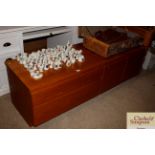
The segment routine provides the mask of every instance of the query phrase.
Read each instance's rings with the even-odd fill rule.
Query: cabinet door
[[[46,101],[45,103],[38,106],[34,106],[34,124],[32,125],[38,125],[43,122],[48,120],[76,106],[99,94],[98,90],[99,86],[99,81],[95,82],[92,81],[92,83],[90,83],[79,88],[77,86],[77,89],[69,94],[65,94],[65,96],[62,96],[56,99],[55,99],[51,97],[51,100]]]
[[[7,54],[11,54],[15,52],[23,52],[23,44],[22,33],[20,32],[9,32],[11,33],[6,33],[0,34],[0,56]]]
[[[146,54],[145,49],[140,49],[137,51],[132,52],[129,56],[128,54],[127,64],[124,74],[123,80],[126,80],[137,75],[140,71],[142,67],[142,64],[144,60],[145,54]]]
[[[126,59],[125,57],[121,57],[117,59],[116,59],[113,61],[108,62],[108,64],[106,64],[104,74],[102,80],[101,87],[101,91],[105,91],[115,86],[121,82],[122,80],[123,74],[125,69],[126,63]]]

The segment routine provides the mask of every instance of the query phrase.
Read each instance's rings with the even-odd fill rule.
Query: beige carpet
[[[59,116],[37,127],[38,128],[66,128],[70,129],[77,128],[90,128],[94,129],[99,128],[126,128],[126,112],[155,112],[155,70],[151,70],[153,71],[148,71],[144,73],[144,72],[137,76],[102,94],[67,112],[62,114]],[[11,103],[10,94],[0,97],[0,128],[30,128],[24,120]]]

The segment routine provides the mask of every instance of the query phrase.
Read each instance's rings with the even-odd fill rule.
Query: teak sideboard
[[[6,63],[8,74],[11,93],[12,102],[23,117],[30,126],[36,126],[66,111],[90,99],[107,90],[112,88],[122,82],[138,74],[141,69],[142,64],[146,52],[144,47],[140,47],[131,49],[127,51],[114,56],[108,58],[104,58],[93,53],[83,47],[82,44],[79,44],[74,46],[75,48],[82,49],[85,56],[85,61],[82,63],[77,63],[70,67],[64,67],[61,69],[56,71],[52,70],[45,71],[43,78],[39,80],[35,80],[31,78],[27,70],[15,60],[7,60]]]

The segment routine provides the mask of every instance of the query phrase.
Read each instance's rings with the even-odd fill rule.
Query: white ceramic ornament
[[[84,56],[83,55],[79,55],[78,60],[79,62],[83,62],[84,60]]]

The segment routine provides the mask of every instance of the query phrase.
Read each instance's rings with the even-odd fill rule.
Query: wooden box
[[[108,53],[109,45],[99,40],[94,37],[90,36],[86,36],[84,39],[84,44],[83,42],[84,47],[85,47],[91,51],[95,52],[96,53],[101,56],[106,57],[108,57]]]

